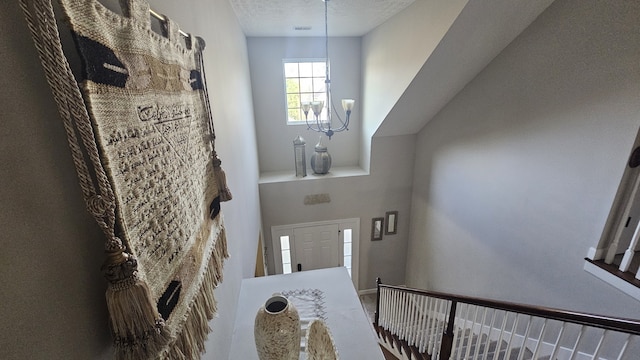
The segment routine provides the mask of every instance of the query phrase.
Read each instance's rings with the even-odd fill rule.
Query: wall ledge
[[[308,176],[301,178],[295,177],[295,170],[287,171],[264,172],[260,174],[258,184],[280,183],[302,181],[327,179],[332,178],[338,178],[360,176],[365,176],[370,174],[365,170],[358,166],[351,166],[349,167],[332,167],[328,174],[321,175],[313,174],[313,171],[309,169]]]

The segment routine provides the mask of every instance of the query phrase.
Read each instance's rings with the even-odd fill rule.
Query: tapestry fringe
[[[109,283],[106,293],[106,303],[110,317],[110,325],[114,342],[116,360],[132,360],[153,359],[170,342],[170,335],[166,329],[164,321],[160,316],[151,298],[150,291],[146,283],[139,279],[137,269],[137,263],[134,257],[121,251],[115,251],[109,253],[102,270]]]
[[[207,268],[203,275],[202,283],[188,311],[181,331],[167,349],[163,357],[164,360],[199,360],[201,355],[205,350],[204,345],[208,335],[211,330],[208,323],[215,315],[217,311],[217,303],[214,297],[214,291],[223,278],[223,268],[224,260],[229,257],[227,249],[226,235],[224,229],[222,229],[217,240],[208,263]]]

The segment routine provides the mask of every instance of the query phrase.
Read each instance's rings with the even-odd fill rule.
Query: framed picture
[[[380,217],[381,218],[374,218],[372,219],[371,240],[373,241],[382,240],[383,234],[383,232],[384,218]]]
[[[387,235],[392,235],[397,233],[397,232],[398,211],[390,211],[385,213],[385,230],[384,234]]]

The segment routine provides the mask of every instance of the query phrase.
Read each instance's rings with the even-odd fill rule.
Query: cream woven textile
[[[94,161],[94,168],[89,171],[78,152],[79,143],[65,123],[88,208],[106,233],[108,258],[103,270],[109,282],[107,298],[117,358],[135,360],[164,358],[171,359],[199,359],[209,329],[207,323],[216,311],[213,289],[221,281],[223,260],[227,257],[225,233],[218,204],[231,198],[215,152],[213,128],[202,65],[203,39],[192,37],[181,38],[178,26],[166,17],[163,22],[164,37],[151,30],[148,3],[143,0],[121,0],[123,16],[113,13],[95,0],[60,0],[84,66],[83,103],[67,85],[73,79],[65,59],[60,54],[58,33],[47,20],[54,21],[49,0],[21,1],[62,117],[76,121],[88,157]],[[101,191],[89,189],[91,175],[97,177]],[[58,72],[57,61],[66,63]],[[85,103],[88,116],[84,124]]]

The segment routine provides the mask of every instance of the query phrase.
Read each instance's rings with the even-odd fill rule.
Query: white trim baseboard
[[[377,293],[377,289],[375,288],[371,289],[358,290],[358,294],[359,296],[375,294]]]

